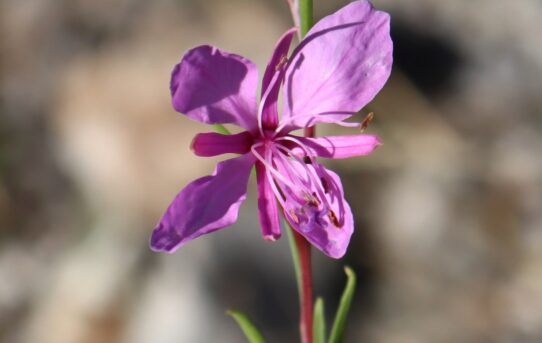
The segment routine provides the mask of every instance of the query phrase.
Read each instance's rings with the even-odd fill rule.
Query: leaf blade
[[[326,338],[325,315],[324,306],[324,302],[322,298],[318,297],[315,302],[314,308],[313,333],[314,339],[314,343],[325,343]]]
[[[354,272],[350,267],[346,266],[344,269],[347,276],[347,283],[340,300],[339,306],[336,313],[328,343],[339,343],[343,341],[344,330],[346,325],[346,321],[353,297],[355,291],[356,281],[356,276]]]
[[[238,311],[228,310],[227,314],[234,318],[234,319],[240,327],[250,343],[265,343],[265,340],[262,335],[259,331],[246,315]]]
[[[232,134],[230,132],[224,125],[220,124],[213,124],[212,126],[214,130],[218,133],[226,135]]]

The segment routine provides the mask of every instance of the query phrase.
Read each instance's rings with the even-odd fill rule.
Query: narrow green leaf
[[[261,334],[258,330],[252,323],[246,315],[240,312],[232,310],[228,310],[227,314],[233,317],[241,328],[250,343],[265,343],[265,340]]]
[[[224,125],[220,124],[214,124],[212,125],[214,129],[217,133],[220,133],[226,135],[231,134],[230,132]]]
[[[326,338],[326,334],[324,306],[324,300],[319,296],[316,300],[314,307],[314,316],[313,325],[314,325],[313,329],[314,343],[325,343]]]
[[[345,267],[345,272],[347,276],[347,283],[340,300],[339,306],[334,320],[331,332],[328,343],[341,343],[343,339],[344,330],[346,325],[346,321],[353,297],[355,291],[356,281],[356,276],[353,270],[349,267]]]
[[[299,5],[300,22],[301,37],[305,37],[306,34],[310,29],[313,25],[313,0],[300,0]]]

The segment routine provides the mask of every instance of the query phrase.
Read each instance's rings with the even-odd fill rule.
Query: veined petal
[[[344,193],[341,181],[338,175],[322,166],[316,168],[312,165],[305,165],[306,168],[313,169],[320,177],[324,185],[326,201],[330,207],[322,209],[323,203],[322,199],[319,200],[320,204],[309,204],[301,209],[285,208],[285,216],[292,227],[301,234],[313,245],[327,255],[333,258],[341,258],[346,252],[354,227],[353,215],[349,206],[344,197]],[[312,185],[311,190],[317,195],[316,187]]]
[[[337,122],[347,118],[367,104],[383,86],[390,75],[392,63],[392,43],[389,32],[389,14],[372,9],[372,5],[366,1],[355,1],[321,20],[313,27],[294,52],[287,68],[285,78],[283,114],[281,124],[284,120],[288,129],[310,126],[318,122]]]
[[[172,252],[189,241],[199,236],[212,232],[230,225],[237,220],[239,207],[246,197],[248,179],[255,160],[252,154],[246,154],[239,157],[220,162],[212,175],[200,178],[187,185],[174,199],[153,231],[150,242],[151,249],[157,251]]]
[[[277,201],[269,183],[270,182],[274,182],[267,177],[265,167],[261,162],[256,162],[256,169],[258,193],[258,199],[259,217],[262,228],[262,232],[264,239],[273,241],[279,239],[281,235],[281,231],[278,206]]]
[[[277,68],[280,64],[285,64],[286,60],[293,36],[297,32],[298,28],[291,28],[282,35],[277,42],[271,58],[266,68],[262,81],[262,88],[261,93],[264,94],[271,81],[272,78]]]
[[[298,141],[302,143],[306,149],[315,156],[328,158],[339,159],[368,155],[374,151],[382,143],[379,137],[375,135],[361,134],[356,135],[340,136],[325,136],[316,138],[300,137],[295,137]],[[297,155],[302,156],[307,153],[302,148],[297,145],[293,145],[292,151]]]
[[[274,130],[278,124],[277,102],[280,88],[284,74],[284,66],[286,65],[288,52],[290,47],[293,36],[297,32],[297,28],[292,28],[284,33],[277,43],[272,56],[266,68],[262,82],[262,98],[268,90],[268,95],[261,101],[264,101],[262,112],[262,125],[264,129]],[[273,84],[270,83],[275,75],[275,79]],[[271,90],[267,88],[272,87]]]
[[[246,131],[236,134],[226,135],[212,132],[196,134],[191,144],[191,148],[197,156],[201,156],[205,157],[214,156],[226,153],[231,153],[244,154],[248,152],[254,140],[252,134]]]
[[[211,46],[200,46],[188,51],[183,57],[180,63],[176,65],[172,73],[170,86],[173,107],[178,111],[195,120],[208,124],[223,124],[228,123],[235,124],[249,130],[255,130],[257,126],[257,110],[256,93],[258,81],[258,71],[254,63],[247,59],[238,55],[226,52]]]

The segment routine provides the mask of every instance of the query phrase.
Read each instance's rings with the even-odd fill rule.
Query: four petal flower
[[[225,153],[236,153],[242,156],[220,162],[212,175],[200,178],[187,185],[173,200],[153,232],[151,239],[151,248],[156,251],[172,252],[192,239],[230,225],[236,221],[240,205],[246,197],[247,185],[251,169],[255,166],[257,179],[259,216],[264,239],[275,240],[281,236],[279,213],[283,212],[290,225],[316,247],[331,257],[338,258],[344,255],[353,231],[353,216],[345,199],[340,177],[317,162],[316,157],[345,158],[369,154],[381,143],[377,136],[363,134],[310,138],[294,136],[290,131],[320,123],[334,123],[345,126],[358,125],[343,122],[368,103],[384,85],[390,75],[392,62],[392,43],[389,33],[389,17],[386,13],[375,10],[368,1],[355,1],[318,22],[288,57],[288,53],[295,29],[288,30],[279,40],[263,76],[260,102],[256,98],[258,72],[255,64],[243,57],[209,46],[199,46],[187,52],[172,73],[171,86],[172,102],[175,109],[193,119],[208,124],[234,124],[245,130],[239,134],[225,135],[214,133],[197,134],[192,143],[192,149],[198,156],[213,156]],[[279,115],[279,96],[283,104]]]

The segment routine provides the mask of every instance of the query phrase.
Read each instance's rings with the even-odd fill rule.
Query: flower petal
[[[257,68],[253,62],[241,56],[225,52],[215,47],[209,46],[201,46],[190,50],[184,55],[180,63],[176,65],[172,73],[170,86],[173,107],[178,111],[195,120],[208,124],[222,124],[229,123],[236,124],[248,130],[253,130],[257,128],[257,120],[256,116],[257,110],[256,93],[258,82],[258,73]]]
[[[266,174],[265,167],[261,162],[256,162],[256,169],[258,193],[258,199],[259,217],[262,228],[262,232],[264,239],[274,241],[281,237],[281,230],[278,205],[274,194],[269,183],[274,181],[268,179]]]
[[[317,173],[322,181],[326,199],[330,207],[328,208],[322,208],[323,202],[321,198],[318,199],[319,204],[309,203],[301,208],[295,206],[299,206],[295,197],[290,198],[286,195],[286,202],[285,217],[293,228],[302,235],[313,245],[327,255],[333,258],[341,258],[346,252],[353,231],[354,225],[353,216],[350,208],[344,197],[344,193],[341,181],[338,175],[320,165],[316,168],[312,165],[301,166],[298,164],[295,169],[308,168]],[[313,183],[310,187],[311,192],[318,198],[318,191]]]
[[[286,62],[286,60],[293,36],[297,31],[298,29],[294,27],[285,32],[279,39],[276,45],[271,58],[266,68],[262,81],[262,88],[261,93],[264,94],[272,79],[275,73],[278,66]]]
[[[246,197],[248,179],[255,159],[251,153],[242,156],[220,162],[212,175],[200,178],[187,185],[174,199],[153,231],[150,242],[151,249],[157,251],[172,252],[189,241],[199,236],[212,232],[230,225],[237,220],[239,207]]]
[[[283,35],[276,44],[273,54],[266,68],[262,82],[262,99],[263,103],[262,116],[262,125],[264,129],[274,130],[278,124],[277,102],[281,83],[284,76],[284,67],[286,63],[289,49],[294,35],[297,31],[297,28],[292,28],[283,34]],[[267,88],[272,87],[271,90]]]
[[[254,140],[252,135],[249,132],[245,131],[237,134],[226,135],[212,132],[196,134],[191,144],[191,148],[197,156],[209,157],[227,153],[243,154],[248,152]]]
[[[301,137],[294,137],[299,141],[315,156],[328,158],[339,159],[368,155],[374,151],[382,143],[379,137],[375,135],[361,134],[356,135],[340,136],[327,136],[315,138]],[[293,153],[299,156],[302,156],[306,154],[302,148],[297,145],[292,148]]]
[[[284,105],[282,121],[286,121],[288,129],[310,126],[318,122],[335,122],[344,120],[367,104],[383,86],[390,75],[392,63],[392,43],[389,32],[389,14],[375,10],[368,1],[355,1],[321,20],[314,26],[293,53],[286,72],[284,92]]]

